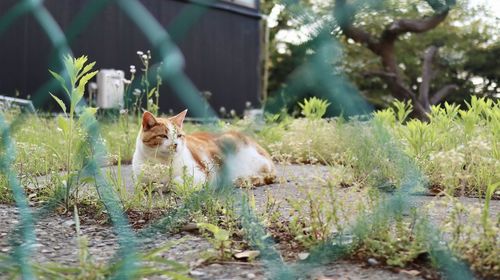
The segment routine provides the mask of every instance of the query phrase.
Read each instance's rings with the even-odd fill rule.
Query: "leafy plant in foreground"
[[[208,231],[213,234],[213,238],[210,238],[209,240],[219,252],[219,258],[224,259],[230,258],[231,254],[227,252],[231,245],[230,235],[229,231],[223,229],[215,225],[207,223],[197,223],[197,227],[204,230]]]
[[[330,103],[325,100],[316,97],[312,97],[308,99],[304,99],[303,103],[298,104],[302,111],[300,112],[308,119],[318,119],[322,118],[325,114],[328,107],[329,107]]]
[[[87,107],[83,108],[78,106],[84,95],[86,84],[96,75],[98,71],[91,71],[96,62],[87,63],[88,59],[85,55],[78,58],[74,58],[68,55],[64,59],[64,65],[69,81],[65,80],[62,76],[57,73],[50,70],[49,71],[56,80],[58,80],[65,93],[69,101],[69,108],[67,108],[65,103],[59,98],[52,94],[51,95],[58,104],[62,110],[64,115],[57,118],[58,126],[65,140],[66,157],[65,162],[66,175],[65,186],[65,203],[66,209],[69,209],[72,188],[76,187],[76,198],[78,195],[78,190],[77,185],[79,180],[78,171],[76,175],[73,171],[79,167],[76,163],[81,156],[77,153],[78,143],[75,143],[75,134],[81,132],[81,125],[80,121],[76,119],[77,109],[80,109],[80,115],[94,115],[96,112],[96,108]],[[79,137],[79,141],[84,141],[83,137]],[[70,84],[69,88],[65,85]]]

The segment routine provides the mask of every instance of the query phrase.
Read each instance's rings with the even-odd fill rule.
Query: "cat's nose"
[[[174,149],[177,149],[178,144],[174,143],[173,146]]]

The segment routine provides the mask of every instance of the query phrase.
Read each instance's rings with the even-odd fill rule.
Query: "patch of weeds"
[[[427,177],[432,190],[444,190],[453,195],[484,196],[488,183],[500,181],[500,174],[495,171],[500,169],[500,101],[473,97],[467,108],[462,109],[457,105],[445,103],[441,106],[432,106],[428,122],[408,119],[413,107],[408,103],[396,101],[391,108],[375,112],[372,120],[362,121],[355,118],[347,122],[342,119],[321,119],[315,112],[322,112],[321,106],[326,106],[325,102],[308,100],[302,104],[306,118],[294,119],[284,114],[268,115],[266,125],[256,133],[256,137],[268,149],[275,160],[284,163],[316,163],[352,167],[357,183],[363,186],[380,186],[387,190],[392,190],[397,186],[404,170],[399,167],[399,162],[392,159],[392,153],[397,150],[403,151],[411,162],[419,167]]]
[[[339,137],[339,132],[342,128],[342,122],[336,119],[330,120],[322,119],[329,105],[327,101],[312,97],[314,98],[306,99],[300,105],[303,114],[305,118],[295,119],[288,115],[285,110],[277,114],[266,114],[266,125],[257,132],[255,136],[270,152],[274,160],[285,163],[312,163],[330,164],[342,162],[343,158],[342,147]]]
[[[212,233],[209,237],[206,233],[205,236],[211,243],[214,247],[218,253],[217,259],[226,260],[232,257],[231,245],[232,241],[230,239],[230,232],[219,227],[219,226],[207,223],[197,223],[197,227],[201,230],[202,234],[208,232]]]
[[[369,258],[374,258],[380,263],[403,268],[423,261],[425,266],[430,266],[428,239],[428,221],[414,209],[407,215],[399,213],[393,215],[385,211],[375,215],[374,210],[385,203],[385,194],[374,188],[365,189],[362,193],[356,194],[354,189],[344,189],[344,196],[340,196],[341,190],[330,185],[317,189],[305,191],[305,199],[299,199],[289,202],[293,209],[290,222],[286,225],[287,229],[302,246],[308,249],[323,245],[333,241],[350,246],[345,256],[365,261]],[[349,201],[344,198],[354,196]]]
[[[123,261],[104,263],[95,261],[90,254],[88,246],[88,239],[80,232],[80,220],[76,206],[73,212],[75,216],[75,225],[77,234],[78,262],[74,265],[66,265],[58,263],[31,263],[31,266],[37,279],[88,279],[93,280],[108,279],[116,274],[119,270],[123,269]],[[175,241],[149,251],[138,253],[135,257],[136,270],[134,275],[129,275],[131,278],[138,279],[155,276],[162,276],[171,279],[190,279],[187,277],[188,267],[175,261],[160,256],[184,240]],[[10,256],[0,255],[0,267],[5,275],[12,279],[14,279],[20,276],[21,270],[15,263]]]
[[[344,160],[342,151],[343,147],[340,140],[338,130],[343,129],[340,122],[322,119],[294,119],[284,128],[277,127],[282,130],[278,136],[276,130],[270,134],[274,137],[280,136],[280,139],[267,145],[271,152],[272,157],[277,161],[287,163],[313,163],[332,164],[341,162]],[[269,137],[267,130],[260,131],[260,137]]]
[[[406,211],[401,210],[380,209],[380,205],[386,205],[393,195],[382,192],[376,188],[363,188],[355,191],[355,188],[341,189],[328,185],[299,191],[304,192],[301,199],[290,199],[289,204],[292,208],[289,222],[278,214],[277,218],[266,213],[264,220],[272,221],[270,231],[283,242],[289,244],[288,250],[295,250],[295,259],[298,252],[307,250],[334,240],[344,242],[351,247],[346,257],[354,258],[365,262],[371,258],[384,265],[402,268],[415,268],[425,275],[437,277],[435,270],[443,260],[436,259],[430,240],[435,238],[429,230],[434,226],[429,223],[428,213],[435,210],[430,206],[426,208],[411,208]],[[499,184],[489,184],[483,208],[466,207],[455,198],[450,196],[451,202],[440,200],[446,207],[451,209],[451,214],[445,218],[440,228],[443,235],[439,237],[446,241],[453,257],[465,260],[477,274],[488,279],[498,279],[500,264],[498,260],[500,244],[499,220],[495,221],[489,216],[489,202]],[[271,200],[269,211],[276,208]],[[293,244],[297,242],[299,246]]]
[[[108,152],[109,158],[109,163],[116,165],[120,161],[125,164],[131,163],[132,158],[135,148],[135,140],[138,130],[134,116],[129,116],[128,113],[121,113],[118,122],[110,121],[100,121],[102,136]]]
[[[479,207],[466,207],[456,199],[454,198],[444,206],[451,207],[451,214],[445,218],[442,228],[443,232],[451,236],[450,247],[460,258],[466,261],[475,272],[488,279],[498,279],[500,276],[500,246],[500,219],[493,220],[489,213],[489,202],[495,190],[500,184],[490,184],[487,191],[485,204],[482,209]]]
[[[243,239],[243,232],[237,211],[236,190],[232,188],[217,188],[204,183],[199,191],[204,193],[203,199],[196,201],[192,208],[193,209],[190,213],[190,220],[194,222],[208,241],[214,246],[215,252],[209,252],[204,257],[212,261],[217,260],[227,260],[232,259],[233,254],[249,247]],[[177,195],[180,194],[180,199],[184,201],[187,197],[182,195],[187,193],[183,191],[179,193],[176,185],[173,192]],[[190,196],[195,192],[191,190],[186,194]]]
[[[345,153],[347,158],[346,162],[352,167],[353,176],[360,186],[369,187],[377,187],[386,191],[392,191],[400,184],[399,180],[404,177],[405,171],[400,165],[401,163],[393,151],[397,150],[400,145],[381,125],[377,120],[367,122],[353,122],[345,130],[345,140],[347,144],[345,148]]]
[[[266,200],[265,202],[265,206],[261,214],[262,223],[268,227],[275,226],[282,227],[282,213],[281,215],[282,207],[282,202],[277,200],[268,190],[265,190],[265,196]]]
[[[32,115],[25,120],[25,124],[15,130],[13,135],[16,141],[17,158],[16,159],[16,167],[20,174],[28,174],[34,176],[39,176],[47,174],[53,171],[59,171],[65,169],[65,158],[67,158],[66,150],[60,148],[64,146],[65,139],[60,131],[54,121]],[[80,136],[76,133],[72,136],[74,141]]]
[[[17,156],[15,162],[15,166],[19,174],[33,176],[43,176],[51,173],[65,171],[66,167],[67,151],[60,148],[66,146],[66,140],[60,127],[57,120],[56,121],[51,117],[46,117],[42,115],[23,115],[23,124],[12,128],[13,137],[15,140]],[[108,162],[111,164],[117,164],[119,157],[122,162],[130,163],[135,146],[127,141],[123,135],[125,131],[117,122],[101,121],[102,140],[109,152],[109,158]],[[82,130],[76,129],[72,138],[72,143],[77,143],[86,137]],[[128,133],[135,136],[138,128],[134,125],[128,126]],[[12,122],[14,116],[11,114],[7,114],[8,120]]]
[[[141,51],[137,51],[137,54],[142,65],[140,69],[142,73],[140,83],[140,88],[136,88],[133,92],[135,97],[134,103],[132,107],[133,113],[137,116],[137,120],[140,120],[140,115],[142,114],[141,107],[143,103],[143,99],[146,98],[146,110],[154,114],[154,115],[158,115],[159,105],[160,86],[162,85],[162,81],[161,72],[162,62],[156,68],[152,69],[151,64],[152,55],[150,49],[145,52]],[[156,84],[151,86],[150,82],[150,75],[154,74],[156,78]],[[135,75],[135,67],[133,67],[132,76],[132,80]]]
[[[384,205],[385,201],[381,194],[374,190],[369,193],[371,193],[370,203],[368,207],[364,204],[358,205],[360,211],[354,232],[357,239],[356,250],[356,255],[362,259],[366,259],[370,257],[376,258],[377,260],[392,266],[405,267],[419,259],[426,259],[430,250],[427,240],[429,239],[427,229],[429,228],[427,219],[415,209],[411,209],[406,217],[402,212],[390,213],[386,210],[379,211],[376,214],[372,213],[375,205]]]
[[[292,198],[287,201],[292,208],[291,219],[287,226],[290,232],[298,242],[302,244],[305,248],[310,248],[323,242],[329,239],[334,235],[342,236],[344,232],[345,222],[348,220],[344,212],[344,201],[340,199],[333,184],[329,183],[326,186],[312,189],[303,189],[299,190],[303,193],[304,197],[298,199]]]
[[[108,170],[106,176],[116,192],[122,203],[125,210],[129,215],[135,227],[142,227],[148,221],[158,217],[177,205],[178,196],[176,196],[169,184],[170,172],[170,168],[164,164],[148,165],[134,182],[133,190],[127,190],[125,183],[122,178],[122,168],[121,161],[118,161],[118,165],[114,168]],[[147,182],[143,182],[143,178],[148,178]]]
[[[8,183],[7,179],[4,174],[1,174],[0,177],[0,203],[13,203],[14,201],[13,195]]]
[[[375,113],[374,117],[396,138],[402,148],[415,162],[428,178],[430,185],[433,189],[444,190],[450,194],[456,195],[483,196],[489,183],[500,181],[500,176],[497,171],[500,167],[499,141],[500,137],[500,102],[482,98],[473,97],[465,109],[460,109],[458,105],[445,103],[441,106],[433,106],[429,115],[430,122],[424,122],[417,120],[412,120],[405,123],[396,121],[398,115],[403,115],[408,111],[400,106],[395,109],[389,109]]]

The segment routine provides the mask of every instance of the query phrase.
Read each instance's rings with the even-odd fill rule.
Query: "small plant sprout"
[[[227,249],[229,249],[231,244],[230,235],[229,231],[223,229],[215,225],[207,223],[198,223],[197,226],[199,228],[208,231],[213,234],[213,239],[211,239],[211,241],[216,249],[217,249],[219,253],[219,257],[222,259],[227,259],[231,254],[226,252]]]
[[[413,106],[410,101],[403,102],[398,100],[397,100],[392,103],[394,108],[393,111],[395,114],[399,123],[403,123],[408,117],[412,111],[413,110]]]
[[[316,97],[312,97],[308,99],[304,99],[303,103],[299,103],[301,110],[302,115],[309,119],[313,120],[317,119],[321,119],[326,113],[327,108],[329,107],[330,103],[325,100],[320,99]]]

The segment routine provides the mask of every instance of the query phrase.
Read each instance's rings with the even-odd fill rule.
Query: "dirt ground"
[[[265,279],[272,276],[269,272],[269,268],[258,260],[251,262],[239,262],[201,263],[202,255],[213,246],[200,235],[182,231],[174,234],[160,233],[141,241],[140,246],[145,249],[158,247],[170,242],[183,238],[183,241],[163,255],[168,258],[179,261],[188,265],[190,269],[189,276],[196,279]],[[39,262],[59,262],[68,264],[75,263],[77,258],[75,226],[73,218],[55,214],[50,214],[36,223],[36,239],[33,259]],[[317,166],[288,165],[278,167],[281,183],[260,187],[253,190],[257,208],[262,210],[270,193],[277,201],[285,202],[290,199],[300,199],[304,188],[316,188],[320,187],[317,179],[330,176],[329,167]],[[304,278],[317,279],[425,279],[413,270],[390,270],[382,267],[372,260],[364,262],[356,262],[345,260],[341,260],[336,262],[310,271]],[[117,239],[110,225],[84,223],[81,227],[82,233],[89,239],[89,251],[95,262],[105,262],[112,258],[118,247]],[[11,205],[0,205],[0,253],[9,253],[12,249],[9,245],[9,238],[10,232],[18,223],[18,213],[15,207]],[[412,196],[409,202],[416,207],[421,207],[440,200],[438,197],[420,195]],[[430,214],[431,221],[439,222],[449,213],[450,208],[443,206],[437,206]],[[122,172],[124,181],[129,189],[133,188],[130,166],[123,166]],[[497,216],[500,211],[500,201],[492,201],[490,206],[492,215]],[[466,206],[479,204],[481,200],[473,198],[460,198],[461,202]],[[346,204],[357,199],[355,194],[351,191],[342,196]],[[286,216],[291,210],[283,202],[282,213]],[[284,262],[292,268],[295,261]]]

